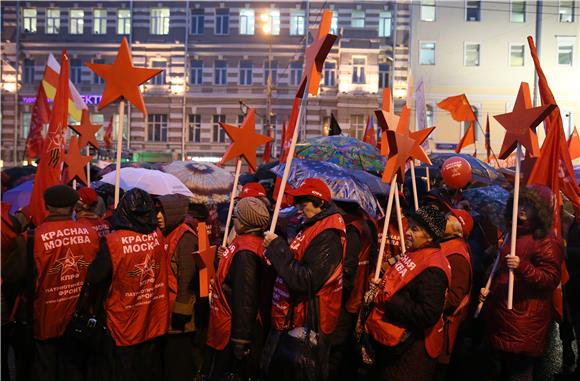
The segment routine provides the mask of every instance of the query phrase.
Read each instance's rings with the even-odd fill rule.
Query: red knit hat
[[[85,204],[91,206],[97,203],[98,201],[98,196],[95,190],[91,188],[85,187],[78,190],[78,192],[80,197],[80,201]]]
[[[263,186],[259,183],[255,182],[251,182],[244,185],[240,193],[239,198],[240,200],[244,198],[251,197],[266,197],[266,192]]]
[[[327,202],[331,202],[331,192],[326,183],[319,179],[315,178],[307,178],[304,182],[300,187],[293,189],[291,188],[285,191],[288,194],[295,197],[300,196],[311,196],[316,197],[323,200]]]
[[[456,217],[461,224],[464,238],[468,237],[473,229],[474,225],[474,221],[469,212],[465,210],[461,209],[451,209],[450,212],[452,214]]]

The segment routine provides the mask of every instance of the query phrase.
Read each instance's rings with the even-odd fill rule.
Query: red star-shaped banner
[[[389,88],[384,88],[383,93],[382,107],[380,110],[376,110],[375,114],[377,118],[377,122],[381,129],[381,140],[380,145],[381,155],[385,156],[388,155],[389,151],[387,140],[386,131],[387,129],[394,130],[398,129],[400,117],[395,114],[394,109],[394,105],[391,96]],[[408,120],[405,122],[408,124]]]
[[[273,140],[268,136],[256,133],[255,128],[255,115],[256,111],[254,108],[250,108],[240,128],[239,127],[220,122],[220,124],[228,136],[232,141],[225,153],[221,161],[221,165],[232,159],[242,157],[247,161],[248,165],[252,170],[256,169],[256,148]]]
[[[426,152],[423,149],[422,145],[432,132],[434,131],[435,127],[430,127],[417,131],[409,133],[409,137],[414,140],[414,144],[410,155],[413,160],[418,160],[430,166],[432,163]]]
[[[85,155],[87,156],[81,154],[79,146],[77,136],[72,136],[69,143],[68,152],[63,156],[64,162],[68,167],[67,170],[67,177],[66,181],[67,183],[76,178],[77,180],[81,182],[85,185],[87,185],[86,171],[86,166],[91,160],[93,156]]]
[[[318,93],[324,62],[334,43],[337,37],[336,35],[329,34],[332,20],[332,10],[324,10],[318,32],[318,36],[314,40],[306,49],[305,56],[305,70],[302,77],[300,86],[295,96],[302,99],[304,94],[307,80],[308,82],[308,93],[311,95],[317,95]]]
[[[389,155],[383,174],[382,180],[387,183],[391,182],[395,174],[398,174],[398,181],[402,182],[404,179],[405,166],[407,161],[410,156],[414,146],[415,141],[408,136],[401,134],[397,131],[387,130],[386,135],[389,148]]]
[[[194,253],[196,256],[196,261],[198,266],[203,268],[199,271],[200,291],[200,296],[205,297],[209,296],[210,280],[215,277],[214,261],[216,252],[216,246],[210,246],[206,223],[199,223],[197,227],[198,231],[198,251]]]
[[[97,124],[92,124],[90,118],[90,114],[88,109],[83,109],[81,118],[80,125],[69,125],[69,127],[79,135],[79,148],[83,148],[88,144],[92,146],[93,148],[98,149],[99,145],[95,135],[102,126]]]
[[[525,147],[528,155],[534,157],[539,156],[540,152],[537,136],[535,128],[551,113],[556,106],[552,104],[550,104],[532,108],[529,86],[527,82],[522,82],[520,86],[516,101],[512,112],[493,116],[506,129],[506,133],[499,156],[500,159],[506,159],[514,150],[518,143]]]
[[[137,107],[142,113],[147,114],[145,104],[139,86],[161,72],[162,69],[141,68],[133,66],[131,52],[126,37],[123,37],[114,64],[104,64],[86,63],[85,65],[89,68],[105,81],[105,86],[101,101],[98,107],[99,111],[109,104],[115,102],[118,98],[123,98],[127,100]]]

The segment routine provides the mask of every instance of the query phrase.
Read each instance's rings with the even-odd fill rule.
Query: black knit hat
[[[432,206],[426,206],[416,210],[416,211],[409,216],[409,219],[411,219],[426,229],[428,233],[432,236],[434,240],[438,241],[442,239],[444,235],[446,224],[446,219],[444,215],[441,211],[436,208]]]
[[[44,198],[45,204],[52,207],[59,208],[71,207],[75,206],[79,199],[79,195],[77,191],[70,187],[65,185],[58,185],[47,188],[44,193]]]

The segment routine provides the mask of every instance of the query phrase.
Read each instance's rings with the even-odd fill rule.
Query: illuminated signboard
[[[83,101],[86,105],[97,105],[100,103],[102,96],[100,95],[81,95],[81,97]],[[32,104],[36,101],[36,97],[21,97],[22,103],[27,104]],[[54,102],[50,99],[47,101],[51,103]]]

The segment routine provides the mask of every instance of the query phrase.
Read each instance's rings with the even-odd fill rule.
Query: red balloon
[[[441,173],[444,183],[450,188],[457,189],[465,187],[471,180],[472,176],[472,170],[471,166],[468,161],[459,156],[455,156],[447,159],[443,164],[441,168]]]

